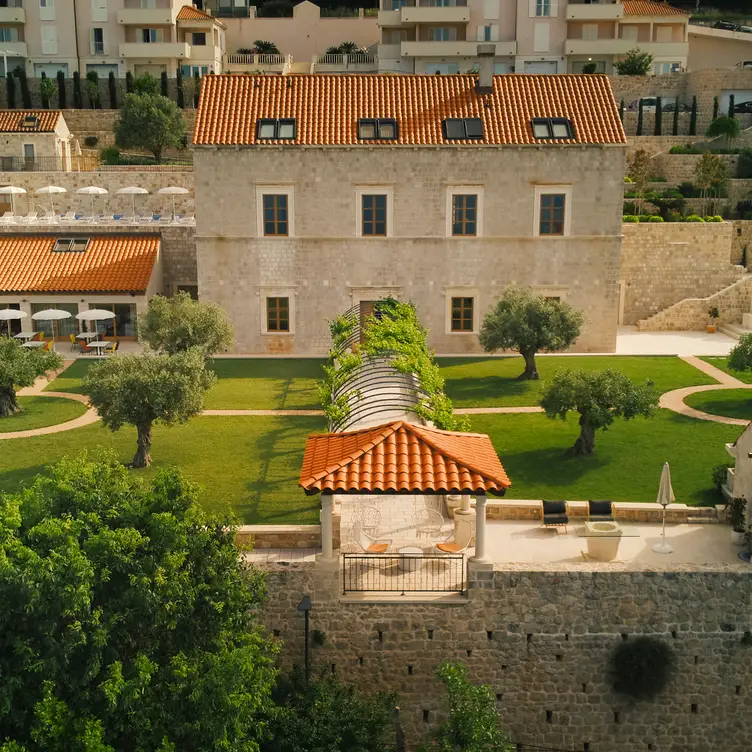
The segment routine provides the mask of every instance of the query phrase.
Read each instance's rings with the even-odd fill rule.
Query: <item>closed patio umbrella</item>
[[[67,189],[59,186],[49,185],[36,190],[35,193],[39,195],[50,195],[51,205],[51,209],[54,214],[54,202],[53,195],[59,194],[66,193]]]
[[[28,317],[26,313],[22,311],[8,308],[9,309],[0,309],[0,321],[7,321],[8,331],[8,336],[10,336],[10,322],[14,320],[19,320]]]
[[[80,188],[75,192],[78,194],[90,196],[90,212],[93,217],[94,196],[96,196],[108,194],[107,189],[96,186],[88,186]]]
[[[652,550],[657,553],[673,553],[673,548],[665,541],[665,527],[666,507],[675,501],[675,496],[672,488],[669,463],[665,462],[663,467],[661,477],[658,493],[656,501],[663,507],[662,524],[662,541],[653,545]]]
[[[141,187],[135,186],[129,186],[120,189],[116,191],[117,194],[130,195],[132,196],[132,213],[135,218],[135,195],[141,195],[150,193],[147,189]]]
[[[26,194],[27,192],[24,188],[15,186],[5,186],[0,189],[0,194],[5,195],[11,195],[11,211],[15,214],[14,196],[17,195]]]
[[[184,195],[189,194],[189,190],[183,187],[175,186],[170,186],[159,189],[156,194],[167,195],[172,196],[172,205],[173,211],[172,213],[174,218],[176,213],[175,202],[175,195]]]

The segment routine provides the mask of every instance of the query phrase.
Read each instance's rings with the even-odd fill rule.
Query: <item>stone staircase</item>
[[[734,339],[738,340],[744,334],[752,334],[752,329],[745,328],[743,324],[724,324],[718,327],[718,331]],[[750,314],[745,314],[746,316]]]

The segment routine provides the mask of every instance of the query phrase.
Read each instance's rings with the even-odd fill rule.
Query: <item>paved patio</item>
[[[727,355],[730,350],[738,341],[719,332],[711,334],[698,331],[684,331],[648,332],[640,331],[632,326],[622,326],[617,329],[616,355]]]

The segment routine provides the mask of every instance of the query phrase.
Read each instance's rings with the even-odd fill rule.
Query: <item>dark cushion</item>
[[[611,518],[613,514],[612,502],[604,500],[591,500],[588,502],[589,508],[589,517],[604,517]]]
[[[555,515],[557,514],[566,516],[567,509],[566,508],[566,502],[562,500],[551,501],[543,500],[542,503],[544,516]]]

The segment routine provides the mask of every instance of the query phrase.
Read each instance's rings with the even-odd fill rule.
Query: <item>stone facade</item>
[[[513,148],[499,147],[267,148],[199,148],[195,152],[198,269],[202,297],[220,304],[228,313],[237,333],[236,351],[250,353],[324,354],[331,343],[327,322],[358,303],[390,295],[415,303],[421,323],[429,329],[428,344],[441,354],[481,352],[476,333],[483,315],[509,283],[532,285],[544,294],[561,297],[586,312],[587,322],[575,350],[611,352],[615,346],[624,148],[616,147]],[[571,234],[562,238],[536,236],[536,187],[570,185]],[[447,216],[450,189],[460,186],[479,195],[482,214],[480,237],[450,237]],[[261,194],[290,191],[291,237],[260,237],[259,203]],[[390,237],[359,237],[359,191],[387,191]],[[290,297],[292,326],[290,334],[264,334],[266,296]],[[453,295],[474,298],[474,332],[449,334],[448,301]]]
[[[752,649],[741,644],[744,632],[751,629],[752,579],[743,566],[691,567],[677,565],[656,571],[616,564],[540,565],[497,565],[493,571],[471,571],[467,603],[418,602],[397,596],[390,602],[342,600],[340,572],[317,569],[314,565],[294,563],[288,566],[269,565],[267,584],[269,599],[260,612],[262,622],[282,640],[281,662],[286,666],[303,661],[303,618],[295,609],[303,594],[311,595],[310,626],[325,633],[325,645],[313,649],[314,670],[330,673],[367,691],[396,691],[409,748],[415,750],[446,712],[443,690],[434,673],[442,659],[466,663],[473,681],[489,683],[497,697],[502,722],[515,742],[590,752],[632,752],[653,749],[668,752],[747,751],[748,743],[749,676],[752,672]],[[614,692],[608,669],[609,656],[620,641],[642,634],[654,635],[668,642],[676,653],[676,671],[667,689],[653,702],[633,702]]]

